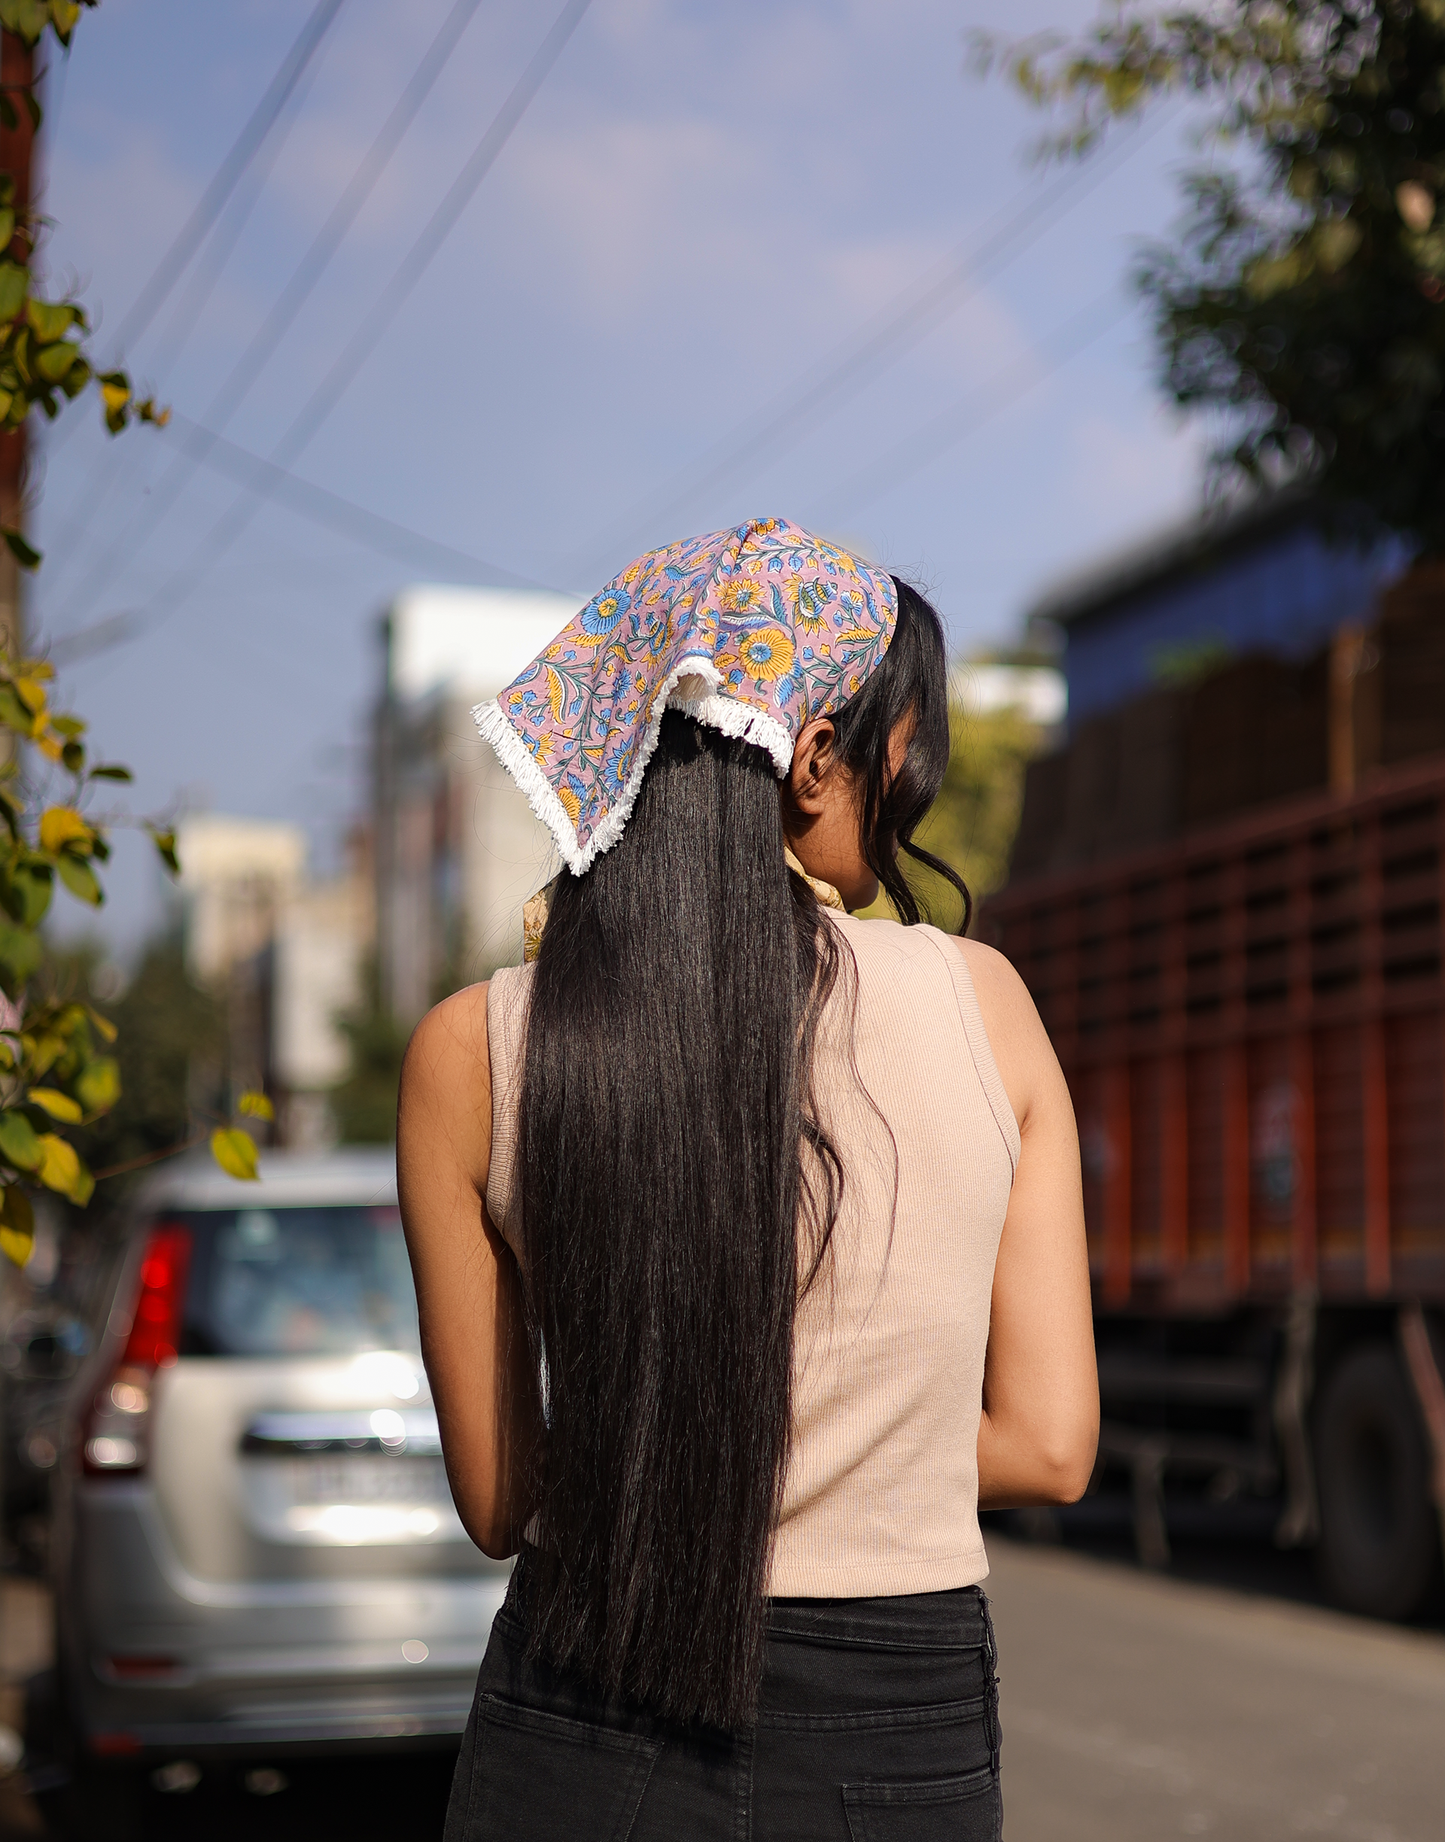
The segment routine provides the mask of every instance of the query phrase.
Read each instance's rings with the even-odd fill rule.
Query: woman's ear
[[[834,725],[828,718],[818,718],[805,725],[797,738],[788,776],[788,789],[791,802],[797,810],[813,816],[821,811],[826,798],[827,785],[836,762]]]

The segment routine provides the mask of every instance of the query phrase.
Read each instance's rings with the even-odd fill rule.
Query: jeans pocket
[[[623,1842],[631,1827],[663,1741],[485,1695],[478,1700],[475,1759],[472,1767],[468,1815],[463,1842],[549,1842],[561,1835],[573,1842]]]
[[[842,1797],[852,1842],[997,1842],[1002,1833],[1002,1808],[999,1777],[988,1765],[969,1772],[946,1777],[904,1781],[869,1781],[843,1786]]]

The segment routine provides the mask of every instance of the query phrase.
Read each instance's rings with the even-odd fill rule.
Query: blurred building
[[[581,601],[544,592],[422,586],[401,593],[382,622],[385,673],[376,717],[373,818],[378,992],[383,1009],[405,1022],[413,1021],[440,995],[521,957],[521,904],[555,870],[553,841],[477,733],[469,712],[474,703],[496,696],[572,617]]]
[[[178,853],[182,868],[180,887],[185,916],[185,940],[188,969],[199,982],[214,985],[225,981],[234,966],[256,957],[272,940],[280,905],[299,885],[306,862],[305,834],[292,825],[204,813],[184,819],[178,829]]]
[[[1045,732],[1060,730],[1068,710],[1068,687],[1063,672],[1053,666],[993,659],[966,660],[951,670],[951,694],[954,702],[970,715],[984,715],[1010,710]]]
[[[365,965],[373,943],[372,878],[368,851],[355,839],[347,871],[335,878],[317,881],[306,876],[306,839],[295,826],[222,815],[193,815],[178,830],[186,958],[193,977],[225,999],[232,1090],[263,1086],[277,1108],[276,1136],[283,1145],[321,1146],[334,1137],[328,1093],[348,1072],[349,1050],[337,1020],[362,1002]]]

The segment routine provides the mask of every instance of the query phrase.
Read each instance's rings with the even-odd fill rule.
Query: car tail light
[[[172,1656],[150,1655],[113,1655],[105,1659],[110,1673],[118,1679],[126,1681],[154,1680],[175,1674],[182,1667],[180,1658]]]
[[[95,1475],[143,1472],[148,1458],[148,1432],[156,1371],[176,1361],[191,1244],[190,1230],[176,1224],[163,1224],[150,1232],[141,1261],[138,1292],[124,1349],[117,1365],[94,1398],[84,1427],[83,1460],[85,1472]]]

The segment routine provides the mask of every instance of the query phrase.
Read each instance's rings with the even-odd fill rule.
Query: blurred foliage
[[[115,1029],[120,1092],[112,1108],[83,1133],[80,1147],[89,1165],[102,1172],[149,1161],[200,1139],[206,1129],[200,1121],[221,1089],[225,1059],[224,1006],[190,979],[178,937],[168,937],[152,942],[120,998],[99,1006]],[[95,950],[81,950],[56,958],[63,976],[88,996],[93,975]],[[124,1171],[110,1182],[125,1183]]]
[[[374,962],[365,971],[362,1000],[354,1009],[337,1017],[337,1026],[349,1044],[351,1065],[347,1078],[331,1091],[331,1102],[339,1139],[345,1144],[390,1144],[395,1140],[397,1099],[402,1061],[411,1032],[381,1005],[379,982]]]
[[[120,1095],[120,1065],[109,1051],[117,1036],[113,1024],[81,995],[65,966],[47,957],[40,933],[57,884],[86,905],[99,906],[103,896],[95,868],[109,858],[105,829],[83,810],[98,783],[127,781],[127,769],[88,761],[83,722],[50,706],[51,667],[44,660],[16,660],[0,649],[0,1000],[0,1248],[21,1264],[29,1256],[34,1224],[27,1186],[41,1184],[83,1207],[94,1188],[91,1173],[65,1131],[91,1125],[113,1109]],[[169,834],[156,834],[162,853],[174,856]]]
[[[118,1112],[129,1047],[112,1054],[117,1028],[82,992],[75,962],[47,954],[40,932],[58,883],[74,898],[97,908],[104,898],[97,870],[110,856],[105,824],[87,808],[97,782],[128,782],[126,768],[88,760],[85,722],[51,707],[49,662],[0,649],[0,1250],[22,1265],[34,1244],[30,1189],[40,1184],[83,1208],[95,1188],[92,1167],[72,1135],[105,1144],[104,1121],[114,1114],[123,1135],[139,1101]],[[82,346],[89,324],[83,308],[69,295],[49,300],[36,288],[33,270],[43,221],[21,195],[17,173],[0,170],[0,432],[19,430],[34,409],[50,418],[94,382],[106,427],[116,435],[134,418],[159,424],[166,419],[150,399],[138,401],[124,371],[98,372]],[[67,51],[82,10],[78,0],[0,0],[0,26],[34,50],[48,33]],[[34,89],[41,73],[32,68],[29,80],[0,87],[0,127],[13,132],[21,127],[21,107],[38,130],[43,115]],[[20,530],[0,524],[0,533],[18,565],[33,570],[42,559]],[[173,834],[148,827],[162,860],[174,874],[177,867]],[[189,1108],[166,1105],[161,1111],[185,1130]]]
[[[976,906],[1006,880],[1010,854],[1020,818],[1025,768],[1045,744],[1045,731],[1012,708],[973,715],[955,707],[952,718],[953,745],[941,792],[916,834],[915,841],[944,860],[962,875]],[[959,922],[957,899],[950,888],[923,866],[907,865],[909,884],[938,925],[955,930]],[[891,907],[882,896],[864,915],[891,915]]]
[[[119,433],[133,417],[163,425],[169,416],[149,398],[138,399],[126,372],[116,369],[98,371],[83,348],[89,324],[85,311],[71,295],[49,300],[36,290],[32,268],[44,220],[17,197],[16,176],[0,170],[0,430],[19,428],[33,409],[53,420],[66,400],[77,398],[92,382],[97,386],[104,423],[112,434]],[[34,50],[48,31],[66,51],[83,7],[75,0],[0,0],[0,24]],[[0,89],[0,124],[13,131],[19,124],[18,102],[37,131],[44,117],[33,83]],[[19,530],[0,526],[0,532],[19,564],[33,570],[42,559]]]
[[[1002,67],[1033,102],[1064,112],[1065,126],[1044,145],[1052,154],[1085,154],[1116,118],[1134,116],[1152,99],[1174,93],[1199,98],[1216,111],[1212,151],[1223,158],[1184,175],[1186,215],[1177,243],[1146,248],[1136,278],[1153,307],[1165,385],[1180,404],[1226,412],[1231,435],[1215,456],[1214,489],[1309,480],[1341,513],[1412,534],[1430,550],[1445,550],[1445,213],[1445,0],[1238,0],[1234,3],[1172,10],[1116,5],[1077,40],[1050,35],[1016,43],[976,34],[973,45],[980,68]]]

